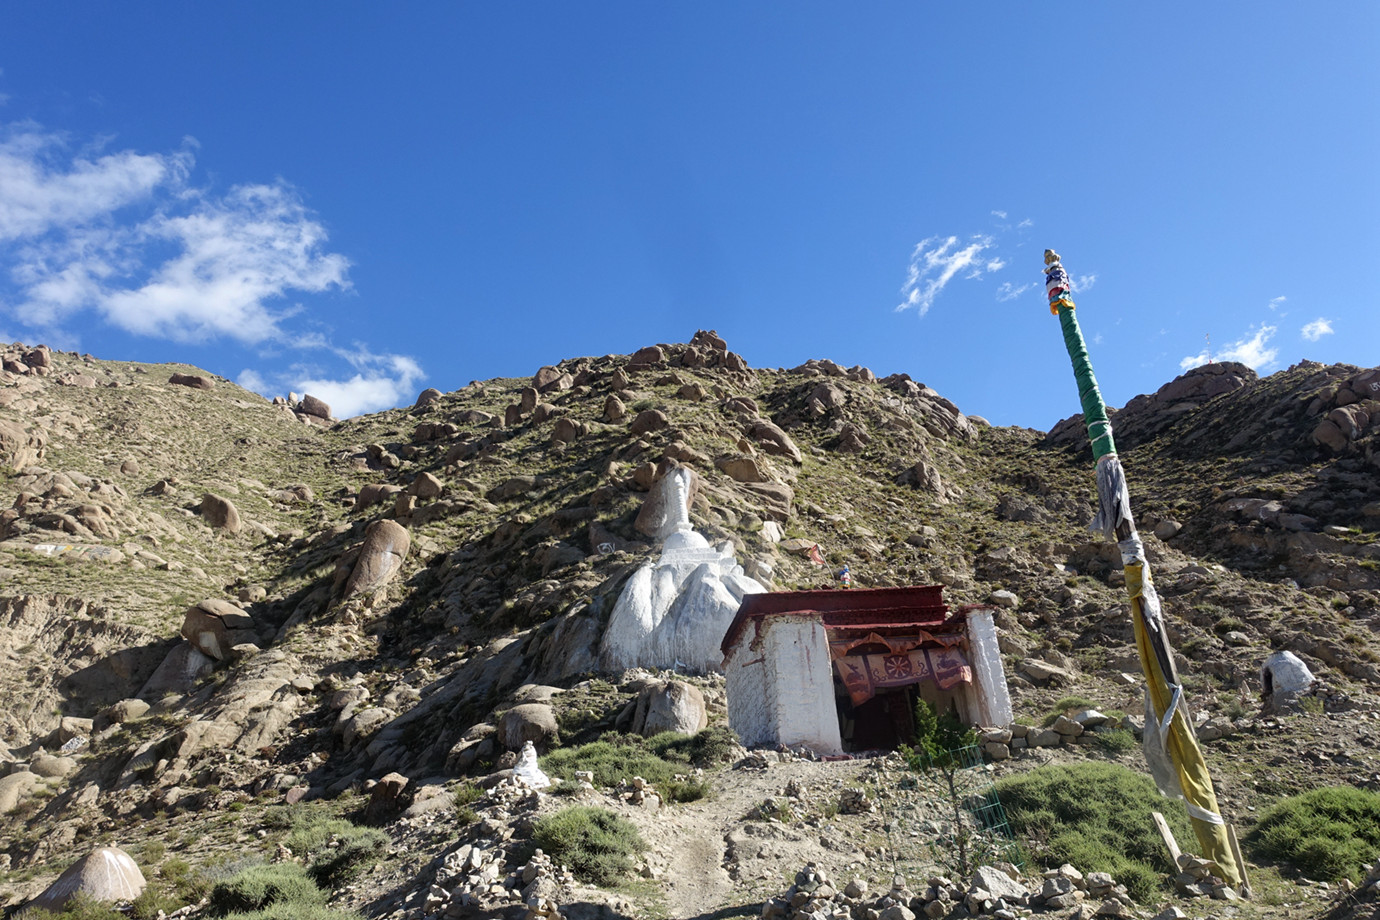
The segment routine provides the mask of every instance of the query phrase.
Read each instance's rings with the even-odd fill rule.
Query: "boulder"
[[[34,368],[48,368],[52,366],[51,350],[45,345],[40,345],[25,353],[23,357],[23,363],[29,367]]]
[[[1328,419],[1321,422],[1313,431],[1314,440],[1334,451],[1341,451],[1345,449],[1348,443],[1348,437],[1334,421]]]
[[[383,483],[372,483],[361,486],[353,509],[358,510],[369,507],[375,504],[381,503],[402,490],[400,486]]]
[[[362,709],[345,721],[341,729],[342,740],[347,748],[372,735],[379,730],[382,726],[396,717],[396,713],[389,709],[381,707]]]
[[[726,341],[717,334],[715,330],[698,330],[692,338],[690,344],[698,348],[705,348],[722,353],[727,351]]]
[[[160,699],[168,693],[186,693],[213,670],[214,660],[188,642],[181,642],[174,647],[140,690],[138,696],[144,699]]]
[[[665,413],[657,409],[647,409],[642,411],[634,418],[629,427],[630,432],[635,435],[640,435],[666,429],[669,425],[669,420]]]
[[[198,389],[207,390],[212,389],[214,385],[211,379],[203,375],[193,375],[178,373],[173,373],[168,380],[169,384],[176,385],[185,386]]]
[[[28,771],[19,771],[0,778],[0,814],[9,814],[23,801],[27,799],[43,784],[41,778],[35,773]]]
[[[45,439],[42,434],[32,432],[19,422],[7,419],[0,419],[0,461],[13,470],[20,470],[35,463],[39,458],[45,445]]]
[[[551,706],[541,703],[526,703],[505,712],[498,724],[498,740],[504,749],[514,751],[521,749],[527,742],[531,742],[540,749],[547,749],[558,738],[559,730],[554,710]]]
[[[440,479],[431,473],[423,472],[417,476],[408,489],[408,493],[420,499],[429,499],[439,497],[444,490],[444,486]]]
[[[408,777],[393,771],[381,778],[371,791],[370,799],[364,810],[364,821],[369,824],[383,824],[395,817],[407,807],[410,796],[407,792],[409,781]]]
[[[135,900],[146,887],[146,880],[133,858],[122,850],[114,847],[102,847],[81,858],[60,875],[56,881],[30,903],[29,907],[58,912],[79,894],[97,902],[112,903]]]
[[[326,420],[332,420],[331,407],[319,398],[309,395],[304,395],[296,410],[302,414]]]
[[[77,769],[77,762],[73,757],[59,756],[44,753],[36,756],[30,765],[30,769],[37,777],[58,779],[68,776]]]
[[[112,725],[127,723],[143,716],[149,711],[150,705],[142,699],[130,698],[115,703],[102,709],[93,720],[93,731],[99,731]]]
[[[992,898],[1002,899],[1010,903],[1020,903],[1027,897],[1028,893],[1022,884],[997,868],[989,866],[980,866],[975,871],[971,881],[971,886],[988,892]]]
[[[704,696],[697,686],[680,681],[659,681],[644,687],[638,694],[631,730],[647,738],[665,731],[671,731],[686,734],[693,734],[707,727],[707,715]]]
[[[665,352],[659,345],[652,345],[640,349],[631,356],[627,364],[628,370],[637,370],[649,368],[662,364],[665,360]]]
[[[214,528],[221,529],[233,534],[240,532],[242,525],[240,515],[234,504],[228,499],[213,493],[206,493],[203,497],[201,505],[201,515],[208,525]]]
[[[689,511],[700,488],[700,478],[692,469],[677,466],[655,482],[634,523],[634,530],[660,540],[675,532],[681,525],[689,522]]]
[[[552,435],[553,441],[561,443],[569,443],[575,441],[586,433],[585,425],[569,418],[559,418],[554,426]]]
[[[226,601],[217,599],[206,599],[186,610],[180,634],[198,650],[215,660],[226,660],[230,655],[231,648],[238,644],[256,641],[253,619],[240,608]]]
[[[720,470],[737,482],[750,483],[762,483],[771,481],[771,477],[764,471],[755,458],[745,454],[735,454],[723,456],[715,460],[715,464]]]
[[[759,443],[766,452],[788,457],[796,464],[802,463],[802,457],[798,448],[784,430],[768,419],[756,418],[749,423],[745,432],[748,437]]]
[[[784,484],[767,482],[768,483],[744,483],[743,487],[755,495],[760,502],[758,509],[762,516],[780,522],[786,522],[792,515],[794,491],[791,487]]]
[[[621,422],[626,416],[627,412],[625,405],[617,396],[612,393],[606,398],[603,409],[603,419],[608,422],[613,423]]]
[[[410,536],[407,528],[390,519],[372,522],[365,532],[364,542],[347,583],[344,596],[348,598],[386,585],[399,571],[410,547]]]
[[[427,406],[440,400],[443,394],[437,388],[426,388],[418,396],[414,404],[414,408],[419,408]]]

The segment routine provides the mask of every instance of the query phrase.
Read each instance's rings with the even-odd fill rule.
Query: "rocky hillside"
[[[0,762],[0,896],[13,906],[38,893],[72,860],[100,844],[129,850],[155,878],[171,853],[204,867],[273,859],[285,802],[361,819],[366,791],[390,845],[378,865],[333,896],[370,917],[459,916],[483,894],[454,895],[458,848],[483,842],[497,884],[503,847],[528,837],[539,798],[493,791],[473,826],[451,819],[451,791],[511,767],[524,730],[505,716],[523,703],[549,706],[548,743],[594,740],[615,727],[652,675],[601,668],[602,633],[625,581],[657,551],[638,519],[650,489],[675,465],[698,474],[691,521],[713,543],[728,542],[748,575],[777,590],[823,586],[845,564],[860,587],[944,583],[947,603],[996,602],[1018,722],[1037,724],[1058,698],[1074,694],[1136,713],[1136,662],[1116,551],[1085,528],[1095,500],[1087,442],[1077,417],[1046,432],[988,426],[919,381],[814,359],[788,371],[754,368],[710,332],[683,344],[650,346],[632,354],[562,360],[528,377],[477,382],[451,393],[422,392],[415,406],[337,422],[317,399],[267,401],[197,368],[109,361],[15,344],[4,350],[0,391],[0,621]],[[1231,818],[1247,828],[1254,807],[1323,782],[1380,785],[1374,743],[1380,716],[1380,370],[1304,363],[1262,379],[1240,364],[1206,365],[1130,402],[1112,419],[1169,622]],[[803,858],[889,878],[883,846],[834,830],[746,846],[741,813],[703,817],[669,806],[659,817],[631,811],[664,830],[638,885],[595,900],[606,916],[730,916],[734,907],[753,914]],[[1312,713],[1285,719],[1259,714],[1257,667],[1275,649],[1294,651],[1323,682]],[[806,797],[829,795],[860,767],[817,764]],[[698,675],[712,725],[725,713],[721,677]],[[692,860],[707,894],[687,893],[677,860]],[[742,786],[727,772],[710,778],[737,810]],[[713,828],[684,848],[667,826]],[[1033,758],[1017,756],[996,769],[1021,770]],[[774,777],[750,788],[776,795]]]

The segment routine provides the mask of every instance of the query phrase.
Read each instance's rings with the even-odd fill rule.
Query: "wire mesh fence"
[[[898,874],[921,873],[934,869],[966,875],[979,865],[1005,862],[1023,869],[1025,858],[1013,835],[1007,816],[979,747],[975,744],[925,755],[911,750],[906,757],[910,769],[895,779],[901,794],[878,796],[885,804],[887,828]]]

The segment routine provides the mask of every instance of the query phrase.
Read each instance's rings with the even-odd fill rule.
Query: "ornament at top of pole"
[[[1063,267],[1058,253],[1051,249],[1046,249],[1044,255],[1047,292],[1051,314],[1057,316],[1063,307],[1073,310],[1075,306],[1071,296],[1071,282],[1067,273]]]

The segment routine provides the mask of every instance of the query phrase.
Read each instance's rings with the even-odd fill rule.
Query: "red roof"
[[[945,623],[948,608],[942,600],[943,585],[865,589],[835,589],[755,594],[745,597],[720,646],[726,656],[750,622],[767,616],[820,615],[826,628],[863,628],[871,630],[902,628],[933,628]]]

